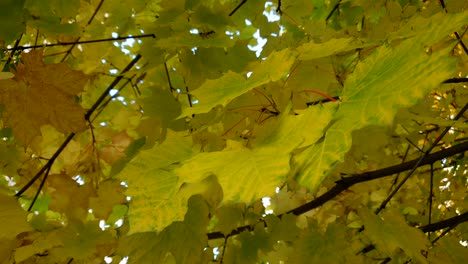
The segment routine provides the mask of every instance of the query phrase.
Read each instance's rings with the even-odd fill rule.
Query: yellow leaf
[[[36,136],[41,135],[40,127],[49,124],[53,126],[61,133],[76,132],[80,132],[86,128],[85,117],[84,119],[85,110],[79,105],[75,101],[73,97],[82,91],[87,82],[88,78],[84,73],[70,69],[65,63],[53,64],[44,64],[42,60],[42,50],[35,50],[22,56],[22,63],[18,63],[16,66],[15,76],[10,79],[0,79],[0,104],[4,104],[3,119],[5,124],[13,129],[15,137],[25,145],[29,145]]]
[[[0,194],[0,222],[2,223],[0,226],[0,240],[5,239],[11,239],[15,238],[18,234],[23,232],[33,230],[27,222],[26,217],[27,213],[21,208],[15,198]]]

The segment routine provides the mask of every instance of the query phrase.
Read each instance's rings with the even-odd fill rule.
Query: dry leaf
[[[44,64],[42,60],[42,50],[35,50],[22,56],[22,62],[16,65],[16,71],[11,71],[15,76],[10,79],[0,79],[0,104],[4,104],[3,117],[4,124],[13,129],[15,137],[26,146],[30,144],[35,137],[41,135],[40,126],[48,124],[54,126],[60,133],[77,132],[83,131],[86,127],[84,115],[86,111],[75,101],[74,96],[83,91],[83,89],[87,82],[88,78],[84,73],[70,69],[65,63],[53,64]]]

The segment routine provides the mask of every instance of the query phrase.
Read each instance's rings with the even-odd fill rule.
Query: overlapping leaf
[[[167,226],[173,221],[182,219],[186,210],[186,200],[189,197],[182,197],[174,198],[177,194],[179,190],[180,184],[177,176],[169,170],[163,168],[177,162],[187,159],[193,155],[191,138],[184,135],[184,133],[178,133],[168,130],[168,134],[164,143],[155,146],[151,149],[147,150],[143,150],[116,176],[121,180],[126,182],[128,186],[125,194],[131,197],[131,204],[129,212],[130,229],[130,233],[152,230],[160,230]]]
[[[27,214],[19,205],[17,201],[14,197],[10,197],[0,193],[0,220],[2,223],[0,231],[0,239],[13,239],[20,233],[32,230],[31,226],[28,223],[26,218]]]
[[[182,263],[204,263],[209,260],[207,252],[203,250],[207,244],[207,238],[205,234],[209,218],[208,217],[209,212],[207,203],[202,199],[201,195],[191,197],[188,201],[188,210],[183,221],[176,221],[159,233],[154,232],[138,233],[123,238],[120,242],[118,253],[123,256],[129,256],[129,263],[165,263],[169,262]]]
[[[429,242],[423,232],[413,227],[408,226],[402,217],[396,212],[390,213],[386,213],[384,221],[374,214],[369,212],[361,211],[360,215],[365,227],[364,232],[370,238],[372,242],[376,244],[377,249],[380,250],[386,254],[391,256],[396,249],[400,248],[410,257],[417,260],[421,263],[427,263],[427,259],[423,255],[428,248]]]
[[[235,141],[228,141],[228,146],[222,151],[201,153],[186,161],[182,167],[175,171],[183,182],[198,182],[211,173],[216,174],[224,192],[224,199],[228,201],[242,201],[249,202],[265,196],[271,195],[276,188],[281,185],[289,171],[290,152],[297,147],[310,145],[316,141],[323,135],[323,131],[330,120],[334,109],[330,107],[317,106],[308,109],[296,115],[291,115],[287,110],[280,117],[278,122],[269,127],[269,133],[259,138],[255,148],[250,149]]]
[[[258,86],[271,82],[277,81],[286,76],[295,59],[295,52],[288,49],[273,53],[264,61],[253,63],[251,75],[246,73],[240,74],[230,71],[225,74],[220,78],[212,80],[208,80],[197,89],[190,93],[199,100],[199,103],[189,108],[185,108],[181,116],[186,116],[199,113],[206,113],[218,105],[224,106],[233,99]]]
[[[344,154],[351,148],[351,132],[369,125],[390,125],[398,109],[412,105],[437,86],[443,81],[455,74],[454,70],[455,60],[449,57],[450,46],[431,53],[426,53],[427,46],[436,43],[464,24],[468,22],[468,17],[464,14],[454,14],[446,17],[441,23],[439,15],[424,21],[427,31],[406,40],[394,47],[388,44],[380,47],[369,57],[359,63],[352,74],[346,79],[340,106],[334,117],[336,122],[327,130],[324,141],[305,151],[296,157],[298,168],[299,182],[312,190],[316,189],[336,162],[342,161]]]
[[[13,128],[14,136],[25,145],[29,145],[33,139],[41,134],[40,127],[47,124],[54,126],[58,131],[63,133],[83,131],[86,127],[84,115],[85,111],[77,103],[74,97],[82,91],[88,80],[87,76],[81,72],[70,69],[65,63],[45,65],[42,61],[42,50],[36,50],[29,53],[25,53],[22,58],[23,63],[19,63],[14,73],[15,77],[11,79],[0,80],[0,104],[4,105],[3,119],[6,125]]]

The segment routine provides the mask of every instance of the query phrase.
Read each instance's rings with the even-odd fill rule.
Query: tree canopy
[[[191,0],[3,0],[0,4],[0,46],[1,52],[0,96],[0,263],[369,263],[468,263],[468,167],[467,163],[468,53],[468,0],[330,0],[276,0],[272,1],[244,0],[195,1]]]

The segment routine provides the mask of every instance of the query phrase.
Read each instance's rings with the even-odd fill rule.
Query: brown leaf
[[[26,146],[30,144],[35,137],[41,135],[40,126],[49,124],[53,126],[61,133],[76,132],[82,131],[86,128],[85,117],[85,110],[75,101],[74,96],[81,92],[88,81],[88,77],[80,71],[71,70],[65,63],[53,64],[44,64],[42,60],[42,50],[37,50],[23,54],[22,59],[23,62],[16,65],[16,70],[11,72],[16,75],[11,79],[0,80],[0,104],[4,104],[3,119],[5,124],[13,129],[15,137]]]

